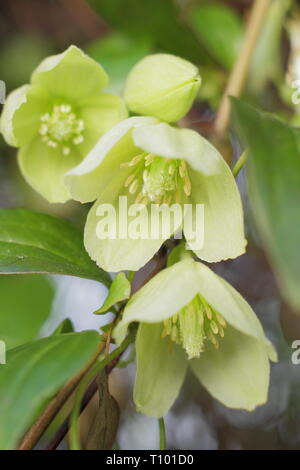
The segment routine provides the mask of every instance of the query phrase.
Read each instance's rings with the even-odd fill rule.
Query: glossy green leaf
[[[35,341],[11,350],[7,354],[7,364],[0,367],[0,414],[1,418],[0,435],[0,449],[4,450],[16,448],[21,438],[44,408],[51,398],[53,398],[60,388],[86,365],[96,352],[99,342],[99,337],[96,331],[85,332],[54,336]]]
[[[197,4],[191,10],[189,14],[189,18],[195,32],[203,44],[210,53],[220,64],[229,69],[233,66],[237,57],[243,38],[243,26],[241,18],[233,9],[222,4],[216,4],[209,2],[203,4]]]
[[[112,283],[107,297],[104,302],[101,308],[96,311],[95,314],[103,314],[107,312],[117,303],[127,299],[130,297],[131,287],[130,283],[123,272],[117,274]]]
[[[126,0],[128,1],[120,0],[88,0],[91,5],[107,22],[118,30],[132,37],[137,41],[148,39],[165,52],[172,53],[181,56],[198,63],[210,62],[208,57],[194,34],[188,26],[184,24],[180,17],[180,11],[173,0]]]
[[[39,213],[24,209],[1,209],[0,214],[0,273],[9,274],[42,273],[71,275],[99,281],[106,285],[110,284],[109,276],[91,261],[83,246],[83,237],[80,232],[67,222],[49,215]]]
[[[300,199],[300,131],[288,125],[273,115],[260,112],[242,101],[234,100],[234,112],[237,132],[243,142],[249,149],[249,163],[248,170],[250,200],[254,217],[266,252],[277,276],[282,294],[296,310],[300,311],[300,253],[299,249],[300,231],[300,219],[299,215]]]
[[[50,314],[54,293],[54,289],[45,277],[32,275],[34,276],[0,276],[0,339],[6,343],[7,349],[13,348],[30,341],[36,338],[42,326]]]

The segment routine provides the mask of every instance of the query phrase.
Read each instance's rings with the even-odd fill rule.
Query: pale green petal
[[[120,97],[110,94],[102,93],[97,96],[93,96],[85,101],[80,103],[81,108],[78,114],[84,120],[85,126],[85,131],[83,132],[84,142],[81,147],[82,153],[86,155],[95,145],[98,141],[100,137],[113,127],[117,123],[127,118],[128,114],[126,107],[123,101]]]
[[[62,203],[71,198],[68,190],[64,184],[64,174],[71,168],[78,164],[82,157],[74,145],[69,155],[63,155],[61,150],[50,147],[41,141],[40,137],[36,137],[32,142],[21,148],[18,155],[20,168],[23,175],[27,181],[31,186],[51,203]]]
[[[143,59],[133,68],[128,77],[125,89],[124,96],[130,110],[136,113],[144,115],[154,116],[164,121],[171,122],[175,122],[182,118],[189,110],[197,94],[201,83],[198,68],[189,62],[181,58],[168,54],[154,54],[148,56]]]
[[[243,210],[240,195],[235,181],[231,171],[225,161],[220,156],[220,166],[223,170],[217,174],[207,176],[200,172],[190,168],[189,173],[192,186],[192,190],[191,199],[194,204],[203,204],[204,210],[204,235],[203,246],[190,246],[198,257],[208,262],[216,262],[237,257],[241,255],[245,252],[247,242],[245,238],[243,216]],[[185,223],[184,232],[187,240],[193,239],[189,225]]]
[[[212,307],[221,314],[232,327],[241,332],[252,337],[263,345],[269,356],[273,361],[277,361],[277,354],[270,342],[265,336],[261,325],[257,317],[251,307],[239,293],[227,282],[202,263],[195,262],[194,266],[197,279],[199,292]]]
[[[211,395],[226,406],[231,408],[244,409],[251,411],[258,406],[263,404],[267,401],[269,381],[269,375],[270,367],[268,357],[265,348],[257,341],[253,337],[242,334],[230,327],[225,330],[225,337],[221,340],[219,349],[215,349],[212,345],[203,353],[199,359],[194,359],[189,362],[195,374],[203,385]]]
[[[18,147],[19,143],[16,138],[14,128],[13,121],[15,114],[26,101],[28,92],[31,88],[30,85],[25,85],[11,92],[6,100],[1,117],[0,124],[0,131],[8,144],[12,146]]]
[[[103,269],[107,271],[114,272],[125,270],[138,270],[148,262],[159,249],[165,240],[172,234],[168,232],[165,238],[152,239],[147,229],[145,234],[145,238],[138,238],[134,239],[130,234],[133,217],[127,217],[127,211],[134,201],[129,196],[125,206],[121,207],[119,203],[120,192],[124,184],[124,177],[122,172],[119,176],[116,175],[106,186],[103,192],[98,199],[89,213],[85,227],[85,246],[91,258]],[[116,222],[116,230],[113,235],[109,235],[104,239],[100,239],[97,235],[97,227],[100,220],[103,220],[103,214],[100,218],[97,214],[98,209],[106,204],[110,204],[114,207],[115,211],[112,217]],[[145,208],[138,217],[142,227],[149,227],[149,212]],[[123,231],[125,235],[120,235],[119,229]]]
[[[29,144],[32,139],[39,135],[39,131],[41,124],[41,118],[49,108],[49,97],[39,89],[31,86],[26,95],[26,100],[15,113],[13,117],[13,128],[14,134],[19,145],[21,147]]]
[[[70,46],[67,50],[60,54],[46,58],[33,73],[31,79],[32,85],[40,88],[46,90],[49,95],[65,100],[67,104],[73,103],[78,104],[83,99],[92,95],[97,95],[108,83],[108,76],[102,67],[95,61],[85,54],[80,49],[75,46]]]
[[[99,196],[111,179],[120,173],[120,162],[130,161],[133,156],[141,152],[134,144],[130,132],[133,128],[155,122],[154,118],[138,117],[133,117],[125,120],[116,125],[102,137],[80,165],[68,172],[65,178],[66,184],[69,188],[73,198],[83,203],[93,201]]]
[[[138,128],[133,131],[133,138],[137,146],[148,152],[158,156],[176,159],[185,159],[193,169],[206,175],[224,172],[222,158],[215,148],[205,139],[196,132],[190,129],[181,129],[173,127],[165,123],[159,123]]]
[[[189,166],[189,173],[192,185],[191,199],[194,204],[204,204],[204,246],[193,250],[198,256],[208,262],[214,262],[239,256],[245,252],[246,241],[244,236],[243,213],[240,195],[235,181],[230,169],[218,151],[205,139],[196,132],[188,129],[178,129],[164,123],[145,126],[133,130],[133,137],[136,145],[153,154],[168,158],[183,159],[187,161]],[[184,231],[188,240],[192,239],[188,225]]]
[[[134,390],[134,400],[138,411],[148,416],[161,417],[167,413],[177,397],[184,380],[187,367],[187,360],[184,350],[180,347],[166,339],[161,339],[162,329],[162,325],[158,324],[149,325],[143,324],[139,328],[136,340],[137,369]]]
[[[170,317],[176,313],[195,297],[199,289],[199,284],[196,273],[194,269],[194,261],[191,259],[186,259],[160,272],[144,286],[133,295],[126,307],[121,321],[114,330],[114,336],[119,344],[125,336],[127,327],[129,323],[135,321],[149,323],[158,323]]]

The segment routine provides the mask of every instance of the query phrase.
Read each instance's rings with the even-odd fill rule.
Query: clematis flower
[[[69,192],[64,184],[64,175],[66,171],[76,166],[91,149],[102,135],[115,124],[127,116],[126,108],[123,102],[119,97],[101,92],[108,82],[107,75],[101,66],[91,59],[75,46],[71,46],[64,53],[46,58],[32,74],[30,85],[25,85],[11,93],[8,97],[0,120],[0,130],[8,144],[20,148],[18,157],[21,170],[28,183],[37,191],[51,202],[64,202],[70,198]]]
[[[189,111],[198,92],[201,84],[201,79],[198,68],[188,61],[174,55],[161,53],[149,55],[144,58],[134,66],[127,79],[124,94],[124,98],[130,110],[138,114],[152,116],[167,122],[175,122],[182,118]]]
[[[228,407],[251,410],[267,401],[270,365],[269,360],[277,361],[276,351],[265,336],[260,323],[252,309],[233,287],[203,264],[190,259],[185,259],[160,272],[134,295],[126,306],[122,319],[115,329],[113,334],[118,343],[122,341],[131,322],[140,322],[136,339],[137,369],[134,391],[134,398],[138,411],[151,416],[162,417],[169,409],[177,397],[189,366],[195,375],[212,396]]]
[[[133,239],[129,237],[118,236],[104,239],[99,237],[97,229],[102,206],[109,204],[115,208],[117,219],[122,216],[119,201],[120,195],[127,198],[128,206],[139,204],[147,209],[141,213],[141,225],[151,225],[151,207],[170,207],[174,204],[195,206],[201,203],[204,207],[204,243],[199,249],[191,246],[198,257],[209,262],[214,262],[229,258],[234,258],[244,253],[246,242],[244,236],[242,206],[238,189],[229,167],[215,148],[205,139],[193,130],[176,128],[149,117],[132,117],[116,125],[102,137],[90,153],[78,166],[67,173],[65,180],[73,198],[83,203],[97,200],[88,216],[85,228],[85,246],[92,259],[96,261],[99,266],[108,271],[137,270],[152,258],[164,241],[174,234],[182,226],[187,240],[193,240],[191,224],[184,224],[184,209],[181,219],[168,226],[165,216],[160,220],[161,228],[159,237],[153,238],[150,232],[148,238]],[[130,223],[130,213],[127,219]]]

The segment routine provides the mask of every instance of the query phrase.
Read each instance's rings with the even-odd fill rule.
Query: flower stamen
[[[61,145],[61,150],[64,155],[68,155],[71,151],[71,147],[67,144],[79,145],[85,140],[82,134],[85,128],[84,120],[78,118],[69,104],[62,104],[53,106],[52,113],[46,113],[40,117],[41,124],[39,131],[43,142],[44,142],[50,147],[57,148]]]
[[[130,195],[131,194],[135,194],[138,188],[138,180],[136,179],[134,179],[129,188]]]
[[[192,191],[192,186],[189,178],[187,166],[185,160],[172,159],[156,156],[150,153],[142,153],[133,157],[130,161],[121,163],[120,168],[130,168],[135,167],[134,172],[126,178],[124,185],[128,190],[130,194],[135,194],[138,187],[142,186],[141,194],[138,194],[136,201],[138,203],[142,202],[145,204],[153,203],[170,205],[174,199],[176,203],[181,203],[185,198],[190,196]]]
[[[200,356],[206,347],[206,342],[210,341],[215,348],[219,348],[219,342],[216,336],[224,337],[224,329],[227,325],[225,319],[217,312],[197,293],[194,299],[177,313],[170,318],[164,321],[164,327],[162,333],[163,338],[169,336],[172,341],[181,345],[186,351],[189,359]]]

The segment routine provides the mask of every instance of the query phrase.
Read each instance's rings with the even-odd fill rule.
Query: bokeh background
[[[252,0],[208,1],[128,0],[0,0],[0,79],[6,82],[7,92],[29,81],[31,72],[45,56],[60,52],[71,44],[78,45],[104,66],[111,78],[109,90],[121,94],[127,73],[140,58],[153,51],[165,51],[185,57],[198,65],[203,79],[203,85],[196,103],[183,123],[210,137],[214,118],[227,80],[239,51]],[[300,339],[300,320],[280,296],[276,282],[255,224],[255,213],[249,209],[249,197],[245,175],[243,170],[237,178],[244,204],[249,244],[247,254],[236,260],[217,264],[215,269],[233,284],[250,303],[263,323],[266,333],[276,346],[281,360],[272,367],[269,402],[252,413],[228,410],[211,398],[192,376],[188,376],[183,390],[173,409],[166,418],[168,446],[174,449],[300,449],[300,366],[293,365],[291,359],[293,340]],[[0,276],[0,338],[5,340],[10,348],[35,338],[47,335],[66,317],[71,319],[76,330],[98,328],[109,319],[93,315],[105,296],[107,290],[96,282],[59,276],[48,278],[37,276]],[[244,98],[258,106],[274,112],[288,120],[297,119],[298,110],[291,105],[289,94],[291,75],[297,79],[297,70],[293,68],[297,48],[291,36],[290,22],[297,23],[298,2],[279,0],[282,6],[268,23],[268,41],[263,42],[251,65]],[[82,229],[89,206],[71,202],[63,205],[50,205],[27,185],[19,172],[15,150],[8,147],[0,136],[0,208],[25,207],[66,218]],[[158,445],[158,430],[156,421],[136,413],[130,396],[134,375],[134,365],[121,369],[116,369],[111,376],[111,387],[123,410],[117,445],[121,449],[155,449]],[[222,154],[231,164],[239,156],[240,147],[232,132],[230,140],[221,145]],[[94,413],[95,401],[83,414],[82,425],[83,436]],[[59,418],[47,434],[48,439],[59,423]],[[60,448],[67,448],[66,440]]]

